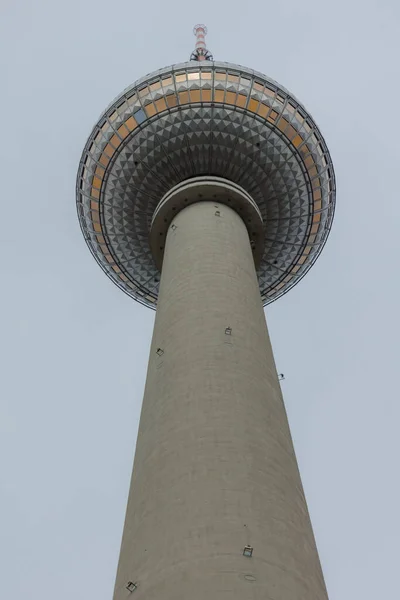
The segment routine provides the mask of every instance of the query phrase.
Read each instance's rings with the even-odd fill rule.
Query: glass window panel
[[[321,213],[316,213],[318,214],[314,214],[313,219],[313,223],[319,223],[321,220]]]
[[[228,74],[227,79],[231,82],[239,83],[239,76],[231,74]]]
[[[121,143],[121,141],[119,137],[115,134],[111,137],[110,142],[116,149]]]
[[[168,107],[173,107],[177,105],[177,98],[175,94],[171,94],[167,96],[166,95],[166,100]]]
[[[156,81],[150,85],[150,90],[153,92],[161,88],[161,83],[160,81]]]
[[[312,226],[311,231],[312,234],[316,234],[317,233],[319,228],[319,224],[317,223]]]
[[[189,101],[189,93],[187,92],[180,92],[179,94],[179,98],[180,104],[187,104]]]
[[[93,188],[92,188],[91,192],[91,196],[98,199],[100,195],[100,191]]]
[[[315,166],[314,166],[308,170],[310,177],[313,178],[317,175],[317,170]]]
[[[190,98],[191,102],[199,102],[201,101],[200,90],[191,90],[190,93]]]
[[[150,117],[156,114],[156,108],[154,104],[152,103],[150,104],[149,104],[145,107],[145,111],[148,117]]]
[[[227,91],[226,94],[226,99],[225,101],[229,104],[235,104],[236,98],[236,94],[235,92],[231,92]]]
[[[266,118],[267,118],[268,112],[269,114],[270,107],[262,103],[261,102],[258,113],[261,117]]]
[[[101,226],[99,223],[94,222],[93,224],[93,228],[95,232],[100,232],[102,231]]]
[[[236,101],[236,105],[244,108],[246,105],[247,100],[247,96],[243,94],[238,94]]]
[[[312,188],[315,189],[320,187],[321,186],[321,182],[318,176],[317,178],[313,179],[311,183],[312,183]]]
[[[118,133],[122,139],[126,139],[125,138],[129,133],[129,132],[125,125],[123,123],[117,130]]]
[[[244,86],[250,86],[251,80],[245,77],[241,76],[240,80],[240,84]]]
[[[118,116],[118,115],[117,111],[114,111],[109,117],[110,122],[113,122]]]
[[[256,82],[254,82],[253,86],[253,90],[254,89],[260,92],[263,92],[264,88],[264,85],[260,83]]]
[[[307,168],[312,168],[313,164],[314,166],[314,161],[311,155],[309,155],[304,161],[305,164]]]
[[[270,89],[266,87],[263,91],[264,94],[268,95],[268,96],[273,98],[274,96],[275,98],[275,91]]]
[[[318,200],[322,198],[321,190],[316,190],[313,192],[313,196],[314,200]]]
[[[200,73],[198,72],[191,72],[189,73],[188,74],[188,80],[196,80],[200,79]]]
[[[135,112],[134,113],[133,115],[138,124],[141,124],[146,118],[146,116],[142,108]]]
[[[286,107],[288,111],[294,114],[294,113],[296,109],[296,107],[289,102],[288,102]]]
[[[296,137],[297,133],[293,126],[289,125],[286,130],[285,133],[286,136],[291,140],[292,140]]]
[[[99,188],[101,187],[102,179],[94,175],[92,185],[95,188]]]
[[[298,134],[297,134],[295,138],[292,141],[292,142],[295,147],[299,147],[300,145],[303,141],[302,137]]]
[[[208,71],[201,71],[201,79],[204,80],[211,80],[212,78],[212,73]]]
[[[257,112],[258,107],[260,103],[258,102],[260,101],[253,99],[255,98],[252,98],[249,100],[248,109],[253,112]]]
[[[170,76],[162,80],[162,84],[164,88],[165,87],[172,85],[172,76]]]
[[[277,125],[278,127],[282,132],[285,131],[287,124],[288,126],[288,121],[282,117],[279,121]]]
[[[202,101],[205,102],[210,102],[212,99],[212,94],[211,90],[204,90],[203,88],[202,93]]]
[[[224,100],[224,91],[222,90],[215,90],[215,101],[218,102],[223,102]]]
[[[109,144],[107,144],[103,152],[107,154],[110,157],[112,157],[114,152],[114,148]]]
[[[131,116],[132,117],[128,118],[125,124],[129,131],[130,131],[134,130],[137,126],[137,123],[135,119]]]
[[[226,73],[224,72],[225,73],[220,72],[216,72],[214,76],[215,78],[215,80],[221,81],[225,81],[226,79]]]
[[[102,178],[104,175],[105,170],[104,169],[103,167],[97,166],[95,170],[95,175]]]
[[[156,108],[157,112],[160,112],[166,110],[167,107],[166,102],[164,98],[160,98],[159,100],[155,101]]]
[[[175,77],[176,82],[186,82],[186,73],[182,73],[184,74],[176,74]]]
[[[96,237],[97,241],[100,245],[104,245],[106,244],[105,239],[102,235],[97,235]]]
[[[146,87],[141,89],[140,91],[139,89],[139,97],[142,98],[147,95],[149,94],[149,90],[147,86]]]
[[[108,164],[110,160],[106,155],[102,154],[102,155],[99,160],[99,161],[102,165],[106,167]]]
[[[316,211],[321,210],[322,206],[322,200],[319,200],[314,202],[314,211]]]

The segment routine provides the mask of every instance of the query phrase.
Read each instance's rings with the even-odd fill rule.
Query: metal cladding
[[[284,88],[260,73],[233,64],[203,60],[175,65],[150,74],[125,90],[103,114],[91,133],[80,162],[77,183],[77,204],[80,223],[89,248],[104,271],[126,293],[143,304],[156,308],[160,277],[150,249],[149,236],[153,214],[162,197],[173,187],[185,180],[204,175],[221,177],[239,185],[253,198],[263,218],[264,230],[264,253],[257,270],[258,281],[263,304],[268,304],[284,294],[304,276],[321,252],[330,231],[335,205],[335,183],[333,165],[323,137],[304,107]]]

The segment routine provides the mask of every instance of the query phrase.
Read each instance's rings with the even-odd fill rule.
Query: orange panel
[[[292,141],[292,142],[295,147],[299,147],[299,146],[303,141],[302,137],[298,134],[297,134],[295,138]]]
[[[117,131],[118,131],[118,133],[122,139],[126,139],[124,138],[130,133],[124,124],[120,126]]]
[[[310,155],[304,160],[304,164],[305,164],[307,168],[312,168],[315,164],[312,156]]]
[[[92,188],[91,192],[91,196],[95,198],[99,198],[100,194],[100,191],[93,188]]]
[[[226,80],[226,73],[224,73],[216,72],[214,76],[215,78],[215,80],[224,81]]]
[[[98,166],[97,166],[95,171],[95,175],[101,178],[103,178],[105,170],[102,167]]]
[[[318,200],[322,198],[321,190],[316,190],[313,192],[313,196],[314,200]]]
[[[318,231],[319,227],[319,223],[317,223],[313,225],[311,229],[311,234],[316,234]]]
[[[247,98],[247,96],[242,94],[238,94],[236,101],[236,105],[243,108],[246,106]]]
[[[266,118],[267,118],[268,112],[269,114],[270,107],[262,103],[261,102],[258,113],[261,117]]]
[[[109,144],[107,144],[103,151],[105,153],[109,156],[111,157],[114,153],[114,148]]]
[[[317,171],[316,166],[312,166],[314,167],[308,169],[308,172],[311,178],[313,178],[317,175]]]
[[[316,177],[318,178],[312,180],[311,184],[313,189],[320,188],[321,184],[319,177]]]
[[[254,89],[258,91],[263,92],[264,88],[264,85],[260,84],[261,83],[254,82],[253,86],[253,90]]]
[[[164,98],[161,98],[155,101],[155,103],[157,112],[161,112],[165,110],[166,110],[167,107],[166,102]]]
[[[103,231],[102,230],[100,223],[93,222],[93,227],[94,231],[99,232]]]
[[[287,124],[288,126],[288,121],[282,117],[279,121],[277,125],[279,129],[283,132],[286,128]]]
[[[97,211],[97,213],[99,209],[99,205],[97,201],[91,199],[90,206],[92,210],[93,211]]]
[[[172,77],[168,77],[168,78],[162,80],[162,85],[165,87],[170,86],[172,83]]]
[[[205,102],[211,102],[212,98],[212,91],[210,90],[204,90],[203,88],[202,93],[202,101]]]
[[[322,206],[322,200],[319,200],[314,202],[314,211],[316,211],[321,210]]]
[[[318,214],[314,214],[313,219],[313,223],[319,223],[321,220],[321,213],[316,213]]]
[[[190,98],[191,102],[199,102],[201,101],[200,90],[191,90],[190,93]]]
[[[177,99],[175,94],[168,94],[170,95],[166,96],[166,100],[168,107],[173,107],[177,105]]]
[[[103,180],[98,177],[94,176],[92,186],[96,188],[100,189],[102,181]]]
[[[145,107],[145,111],[148,117],[154,116],[157,113],[156,108],[153,103],[146,105]]]
[[[307,260],[307,256],[304,256],[304,255],[298,260],[298,264],[302,265]]]
[[[181,92],[177,95],[179,96],[179,100],[180,104],[185,104],[189,103],[189,93],[187,92]]]
[[[248,106],[248,110],[250,110],[252,112],[256,113],[260,103],[259,102],[259,101],[252,98],[249,101]]]
[[[297,133],[293,126],[289,125],[286,130],[285,133],[286,137],[290,140],[294,139],[296,137]]]
[[[99,160],[100,163],[106,167],[110,161],[110,159],[105,155],[103,153]]]
[[[218,102],[224,102],[224,91],[222,90],[215,90],[215,101]]]
[[[125,124],[129,131],[133,131],[137,126],[137,123],[135,119],[131,116],[132,117],[128,118]]]
[[[226,99],[225,101],[226,103],[234,105],[236,102],[236,93],[227,91],[226,94]]]
[[[212,74],[211,72],[207,72],[201,71],[201,79],[204,80],[211,80],[212,78]]]
[[[105,243],[105,238],[101,235],[96,235],[97,242],[101,245],[105,245],[106,241]]]

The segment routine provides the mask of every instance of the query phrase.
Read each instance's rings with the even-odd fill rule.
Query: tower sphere
[[[172,189],[199,177],[225,181],[239,189],[243,197],[249,196],[260,216],[261,236],[258,222],[254,224],[254,235],[257,239],[257,273],[262,301],[264,306],[284,294],[304,276],[321,252],[331,228],[335,203],[335,182],[333,166],[326,144],[315,122],[296,98],[276,82],[256,71],[225,62],[191,61],[159,70],[139,80],[120,94],[102,115],[91,132],[80,161],[77,182],[77,209],[82,230],[90,250],[106,274],[125,292],[139,302],[153,308],[157,305],[161,264],[166,232],[162,227],[157,230],[158,239],[155,243],[152,225],[160,203]],[[245,222],[252,242],[251,215]]]

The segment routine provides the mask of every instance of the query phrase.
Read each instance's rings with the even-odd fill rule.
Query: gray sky
[[[198,10],[188,1],[22,0],[2,0],[0,29],[1,104],[2,255],[0,449],[0,596],[6,600],[63,600],[111,600],[116,571],[154,313],[129,299],[102,273],[86,247],[76,219],[74,186],[78,162],[88,134],[100,113],[122,89],[141,76],[166,65],[187,59],[194,44],[192,26],[199,21],[209,25],[208,44],[215,57],[255,68],[278,80],[305,104],[321,128],[332,154],[338,182],[337,210],[333,230],[320,259],[298,286],[266,310],[279,371],[287,376],[283,388],[298,459],[331,600],[399,599],[398,574],[400,523],[398,362],[399,358],[399,198],[397,181],[400,161],[398,121],[400,6],[397,0],[286,0],[282,2],[217,0]]]

